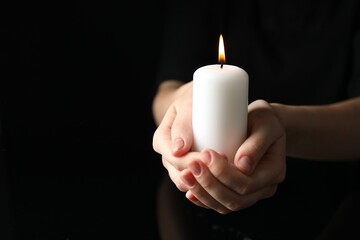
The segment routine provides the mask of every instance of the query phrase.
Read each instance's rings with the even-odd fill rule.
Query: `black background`
[[[2,132],[1,187],[2,197],[0,209],[3,223],[0,235],[1,239],[127,239],[158,239],[155,208],[157,186],[163,170],[159,156],[153,152],[151,143],[154,126],[151,114],[151,101],[154,91],[154,83],[161,36],[163,3],[150,1],[140,2],[126,1],[84,1],[35,1],[2,3],[1,10],[1,84],[1,122]]]

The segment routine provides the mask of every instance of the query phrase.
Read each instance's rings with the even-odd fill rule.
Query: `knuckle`
[[[241,204],[237,201],[233,201],[229,202],[226,206],[226,208],[230,210],[231,211],[237,211],[241,209]]]
[[[157,132],[156,130],[153,136],[152,145],[153,150],[158,153],[160,153],[160,147],[157,143],[156,138],[157,140]]]
[[[230,213],[230,212],[232,212],[227,209],[220,209],[215,211],[217,211],[217,212],[223,215],[226,215]]]
[[[184,192],[188,191],[188,189],[182,182],[178,181],[177,181],[175,182],[174,182],[176,187],[182,192]]]
[[[186,192],[188,190],[185,186],[184,184],[180,183],[175,185],[177,186],[177,188],[182,192]]]
[[[277,191],[277,185],[275,185],[270,187],[269,188],[268,190],[265,194],[264,199],[273,197],[276,193]]]
[[[246,184],[242,186],[237,189],[237,192],[241,195],[243,196],[248,194],[252,192],[251,186],[248,184]]]
[[[201,180],[201,184],[204,189],[212,189],[212,180],[211,182],[208,178],[204,178]]]
[[[155,144],[157,143],[153,141],[152,143],[152,147],[155,152],[159,153],[159,148],[157,144]]]

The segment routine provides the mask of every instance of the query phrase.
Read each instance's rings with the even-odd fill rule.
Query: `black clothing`
[[[218,40],[221,32],[224,38],[227,63],[241,67],[249,73],[249,102],[258,99],[296,105],[311,105],[331,103],[360,95],[360,6],[358,1],[246,1],[173,1],[168,6],[162,53],[158,70],[157,83],[169,79],[176,79],[186,82],[192,80],[192,75],[197,68],[205,65],[217,63]],[[182,213],[190,227],[200,229],[203,239],[240,239],[247,237],[253,240],[269,239],[315,239],[326,225],[348,191],[348,163],[330,163],[288,158],[286,179],[279,187],[275,197],[261,201],[254,206],[225,216],[194,206],[182,195],[177,196],[184,202],[173,205],[183,207]],[[226,230],[233,233],[233,238],[225,234]],[[168,193],[173,196],[179,193]]]
[[[0,76],[1,160],[0,169],[0,240],[44,240],[121,239],[131,236],[135,239],[157,239],[157,228],[155,214],[155,191],[162,167],[160,162],[156,161],[151,145],[153,129],[151,111],[151,97],[149,91],[154,82],[156,64],[160,42],[158,38],[161,27],[160,15],[162,8],[162,3],[123,1],[2,1],[0,9],[1,26],[0,53],[1,72]]]

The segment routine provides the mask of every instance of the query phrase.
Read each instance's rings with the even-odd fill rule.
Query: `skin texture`
[[[263,100],[258,100],[249,104],[248,111],[248,137],[238,150],[234,159],[228,159],[222,154],[206,148],[200,152],[192,152],[191,104],[192,96],[192,82],[184,84],[174,79],[161,83],[153,102],[153,116],[158,127],[153,136],[153,149],[162,156],[162,162],[171,179],[180,191],[185,192],[188,199],[195,204],[202,207],[212,209],[223,214],[249,207],[261,200],[271,197],[276,193],[277,187],[286,177],[286,156],[300,157],[325,161],[334,161],[339,158],[352,160],[360,157],[360,150],[356,143],[360,142],[360,97],[332,104],[320,106],[293,106],[276,103],[269,103]]]

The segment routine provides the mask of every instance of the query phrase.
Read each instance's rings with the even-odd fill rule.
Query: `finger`
[[[251,184],[251,189],[247,189],[250,191],[254,191],[262,186],[266,185],[266,183],[280,183],[285,180],[286,172],[286,163],[285,144],[286,140],[285,135],[275,142],[273,146],[267,151],[263,157],[255,170],[252,175],[253,180]]]
[[[208,170],[214,178],[224,186],[229,189],[238,194],[245,194],[247,187],[251,181],[251,178],[241,172],[232,164],[228,162],[224,156],[211,149],[204,149],[200,155],[202,162],[206,165]]]
[[[172,147],[171,128],[173,124],[176,114],[174,106],[171,105],[168,110],[165,114],[161,122],[155,131],[153,135],[152,143],[154,151],[160,154],[165,155],[172,155],[171,151]]]
[[[272,185],[277,184],[283,180],[284,176],[283,172],[284,172],[283,166],[287,166],[281,161],[285,161],[285,157],[280,158],[277,154],[273,153],[265,156],[269,157],[261,160],[261,162],[255,171],[253,175],[248,176],[239,171],[234,165],[227,162],[222,155],[218,154],[217,152],[210,149],[206,149],[202,151],[200,156],[202,161],[207,165],[207,169],[212,175],[215,178],[224,186],[239,195],[243,196],[257,192]],[[275,158],[272,154],[276,155]],[[274,161],[279,161],[278,163]]]
[[[219,211],[217,207],[212,209],[222,214],[226,214],[230,212],[233,212],[248,208],[254,205],[260,201],[264,200],[268,198],[273,197],[276,193],[278,184],[274,184],[274,185],[269,186],[258,191],[247,195],[237,195],[233,197],[228,197],[229,195],[223,193],[217,194],[216,194],[209,192],[209,196],[210,194],[217,202],[223,206],[224,206],[225,210],[222,207],[220,211]],[[197,201],[199,202],[194,202],[195,204],[199,206],[203,206],[200,200]],[[208,206],[206,206],[206,208],[211,208]],[[194,190],[189,190],[188,192]],[[196,194],[196,193],[191,192],[191,193]]]
[[[175,185],[181,192],[185,192],[188,191],[188,188],[183,182],[179,175],[180,175],[180,172],[172,165],[167,161],[164,159],[162,159],[162,162],[165,168],[167,169],[168,173],[169,176],[171,180]]]
[[[194,159],[200,159],[200,153],[196,152],[192,152],[190,153],[185,155],[185,156],[177,158],[171,156],[170,159],[163,156],[162,159],[162,163],[165,168],[166,168],[171,179],[180,191],[184,192],[188,190],[188,189],[184,184],[179,175],[180,175],[180,171],[182,171],[187,168],[187,162],[191,161]]]
[[[189,190],[188,192],[187,190],[185,197],[186,195],[186,198],[196,205],[200,207],[206,208],[209,209],[209,207],[208,207],[201,202],[201,201],[197,199],[195,195]]]
[[[188,164],[193,175],[189,174],[185,177],[184,173],[181,174],[182,178],[188,185],[190,193],[187,193],[187,196],[191,196],[191,194],[195,196],[196,200],[192,200],[195,204],[200,206],[204,205],[222,214],[226,214],[232,211],[237,211],[253,205],[263,199],[271,197],[275,194],[277,186],[276,184],[263,188],[256,192],[245,195],[238,194],[225,186],[215,178],[203,163],[194,161]],[[193,163],[195,166],[192,166]]]
[[[223,195],[219,195],[219,196],[220,197],[216,198],[220,203],[224,204],[228,204],[230,212],[231,211],[237,211],[248,208],[265,199],[272,197],[276,194],[278,184],[274,184],[274,185],[269,186],[258,191],[247,195],[237,195],[237,197],[233,199],[223,199]]]
[[[249,136],[240,147],[236,155],[235,160],[235,164],[240,171],[250,176],[254,170],[262,157],[274,142],[275,142],[280,138],[285,136],[285,132],[283,127],[278,120],[274,114],[272,109],[269,104],[261,100],[259,100],[249,105],[249,124],[248,128]]]
[[[186,183],[187,186],[195,186],[195,184],[198,184],[196,180],[189,169],[188,171],[188,169],[181,172],[181,177],[182,181]],[[186,192],[186,198],[196,205],[205,208],[209,208],[204,204],[203,204],[190,190]]]
[[[202,175],[201,170],[203,164],[201,161],[195,160],[190,163],[188,167],[192,170],[186,170],[182,171],[180,175],[182,180],[188,187],[191,194],[187,194],[187,196],[195,196],[191,200],[196,199],[195,201],[191,201],[197,205],[205,206],[214,210],[220,213],[225,214],[230,211],[227,209],[210,195],[203,187],[200,182],[197,181],[198,175]],[[217,181],[213,177],[212,179],[208,179],[208,184],[212,181]]]
[[[171,130],[172,144],[172,152],[174,156],[180,156],[190,151],[193,141],[192,129],[191,116],[191,109],[187,111],[183,111],[183,114],[178,114],[174,120]],[[190,98],[189,103],[183,108],[189,108],[190,105],[191,107],[191,100]]]
[[[166,159],[166,161],[172,164],[177,170],[181,170],[185,168],[186,167],[186,163],[172,154],[172,144],[171,131],[174,121],[176,117],[176,112],[174,106],[170,106],[163,119],[154,133],[153,138],[153,149],[158,153],[162,155],[162,160]]]

